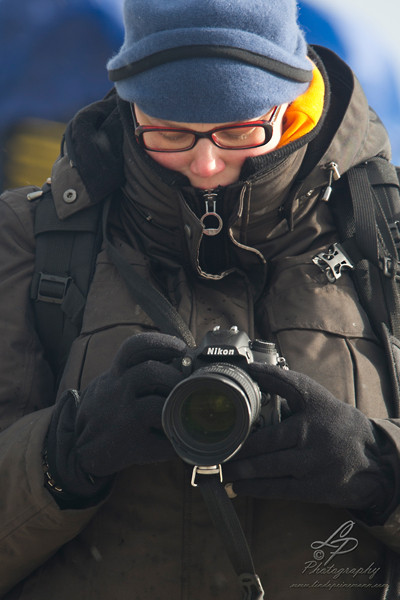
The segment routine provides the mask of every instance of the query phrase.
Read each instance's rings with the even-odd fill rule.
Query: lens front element
[[[181,410],[181,422],[187,433],[195,440],[202,443],[212,443],[219,442],[227,438],[233,430],[236,420],[236,407],[232,399],[227,395],[221,392],[217,394],[212,387],[208,388],[204,387],[201,391],[196,391],[189,395],[182,405]]]

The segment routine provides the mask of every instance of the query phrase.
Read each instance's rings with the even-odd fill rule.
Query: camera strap
[[[131,295],[138,304],[160,329],[161,332],[179,337],[190,347],[195,347],[195,341],[191,332],[179,314],[165,296],[154,287],[148,280],[144,279],[126,259],[122,255],[112,243],[108,236],[107,228],[108,218],[110,207],[110,200],[108,200],[105,206],[103,217],[103,237],[106,247],[107,254],[117,269],[124,281]]]
[[[242,600],[263,600],[264,592],[259,578],[255,571],[250,550],[238,517],[234,508],[219,477],[214,475],[201,475],[194,486],[199,486],[213,522],[221,537],[242,588]],[[165,297],[145,279],[141,277],[112,244],[107,234],[107,224],[110,201],[103,212],[103,237],[108,255],[124,280],[129,291],[136,301],[150,317],[162,332],[177,336],[184,340],[189,347],[195,347],[195,341],[190,331],[178,313]]]
[[[242,587],[242,600],[264,600],[264,592],[260,579],[256,574],[250,550],[237,514],[218,475],[200,475],[196,480],[196,484],[200,489],[214,525],[221,537],[224,546]]]

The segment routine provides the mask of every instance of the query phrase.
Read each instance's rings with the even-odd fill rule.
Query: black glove
[[[256,363],[250,366],[250,375],[259,385],[262,391],[277,394],[286,400],[292,414],[275,425],[260,429],[250,435],[243,448],[234,459],[223,467],[225,480],[233,482],[233,493],[258,497],[288,499],[326,504],[358,510],[369,509],[379,513],[384,511],[394,496],[394,472],[398,462],[391,443],[382,430],[357,409],[338,400],[326,389],[307,376],[275,367]]]
[[[143,333],[131,337],[121,346],[110,369],[91,382],[79,398],[76,392],[66,392],[56,406],[47,436],[47,459],[50,472],[58,487],[68,494],[85,497],[93,496],[107,484],[114,474],[131,465],[157,462],[174,458],[176,454],[162,430],[161,415],[164,402],[170,391],[183,377],[178,368],[168,363],[183,355],[187,348],[184,342],[172,336],[155,333]]]

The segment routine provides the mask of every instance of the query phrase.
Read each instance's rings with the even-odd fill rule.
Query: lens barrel
[[[261,393],[258,386],[243,369],[228,363],[213,363],[197,370],[181,382],[172,390],[165,403],[162,416],[163,428],[178,455],[189,464],[200,466],[206,466],[223,463],[234,455],[246,440],[254,423],[260,414],[261,404]]]

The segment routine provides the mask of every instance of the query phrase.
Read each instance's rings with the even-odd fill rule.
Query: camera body
[[[253,381],[248,372],[248,365],[255,361],[276,365],[284,365],[284,360],[279,356],[274,343],[250,339],[246,333],[233,326],[229,330],[216,327],[211,331],[207,332],[199,346],[186,355],[182,360],[182,371],[186,376],[170,393],[165,403],[162,416],[163,428],[178,455],[186,462],[195,466],[205,466],[218,465],[230,459],[242,446],[251,431],[260,419],[262,407],[266,400],[257,383]]]

